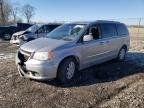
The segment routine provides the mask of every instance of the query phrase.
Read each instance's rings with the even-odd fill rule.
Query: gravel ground
[[[75,77],[75,78],[72,82],[68,84],[63,86],[59,85],[57,81],[53,80],[54,81],[48,81],[42,82],[28,79],[20,77],[17,71],[14,60],[15,53],[17,48],[16,46],[12,46],[7,42],[0,42],[0,100],[0,108],[18,108],[22,107],[33,108],[45,108],[50,107],[59,108],[63,107],[70,108],[77,108],[81,107],[88,108],[88,107],[93,108],[100,108],[98,107],[105,108],[144,108],[144,50],[138,51],[130,49],[130,51],[127,56],[126,61],[121,63],[119,62],[112,61],[95,66],[89,68],[79,72]]]

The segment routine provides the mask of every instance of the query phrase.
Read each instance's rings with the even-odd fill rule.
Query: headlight
[[[34,53],[34,54],[32,58],[36,60],[49,60],[53,58],[53,52],[38,52]]]

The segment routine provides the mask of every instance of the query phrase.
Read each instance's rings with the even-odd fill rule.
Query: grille
[[[18,53],[18,57],[21,61],[22,63],[26,62],[29,58],[30,57],[30,53],[28,53],[24,52],[24,53],[20,51]]]
[[[17,40],[17,36],[13,36],[13,40]]]

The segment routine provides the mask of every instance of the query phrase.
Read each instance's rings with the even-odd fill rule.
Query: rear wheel
[[[124,61],[126,56],[127,50],[125,47],[122,47],[119,52],[117,59],[119,61]]]
[[[58,73],[57,78],[59,82],[60,80],[60,83],[65,84],[72,80],[72,79],[74,76],[77,70],[76,62],[75,59],[71,58],[69,58],[65,60],[60,64],[58,71]]]

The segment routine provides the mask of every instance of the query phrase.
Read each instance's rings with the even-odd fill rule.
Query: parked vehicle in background
[[[50,23],[48,24],[36,24],[27,29],[28,30],[18,32],[13,34],[12,38],[11,39],[10,43],[14,44],[21,45],[32,40],[42,37],[45,37],[46,35],[57,27],[61,25],[62,24],[54,23]]]
[[[16,64],[18,67],[19,72],[21,76],[24,76],[32,79],[36,79],[40,80],[56,78],[62,83],[66,83],[72,79],[77,71],[81,70],[93,65],[102,63],[112,59],[116,59],[119,61],[123,61],[129,48],[129,40],[130,42],[128,30],[126,26],[123,23],[110,21],[97,21],[95,22],[80,22],[65,24],[57,28],[53,31],[49,33],[47,37],[34,40],[21,46],[16,56]]]
[[[30,27],[31,26],[33,26],[31,24],[23,23],[17,23],[16,25],[6,26],[0,26],[0,38],[6,40],[10,40],[12,36],[13,33],[24,30]]]

